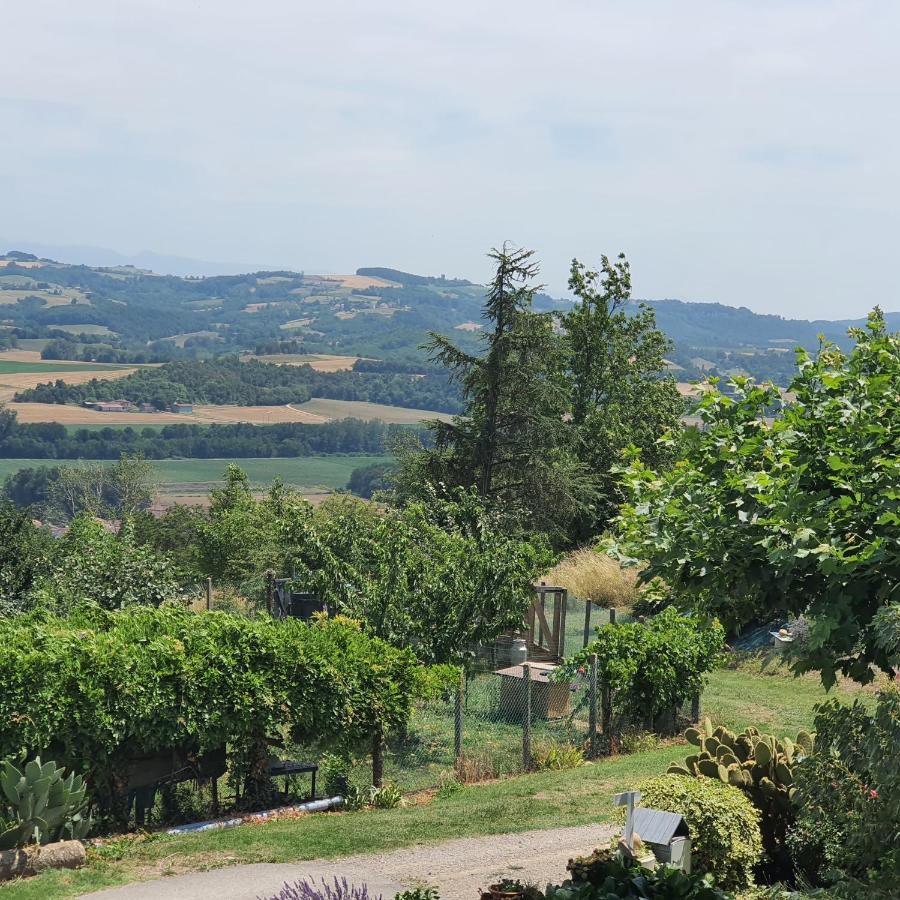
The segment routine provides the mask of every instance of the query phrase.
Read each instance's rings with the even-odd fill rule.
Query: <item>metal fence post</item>
[[[591,661],[589,691],[589,755],[591,759],[595,758],[597,754],[597,730],[598,718],[597,714],[598,696],[598,659],[596,654],[591,654]]]
[[[465,671],[463,668],[460,673],[460,678],[458,688],[455,695],[454,724],[454,753],[455,759],[458,763],[462,755],[463,737],[463,707],[465,692]]]
[[[606,752],[611,753],[613,749],[612,720],[611,697],[611,692],[609,684],[604,682],[602,686],[601,703],[602,729],[605,738]]]
[[[530,666],[527,662],[523,664],[523,682],[525,694],[524,698],[523,733],[523,770],[530,771],[532,766],[531,729],[532,705],[532,698]]]
[[[380,722],[376,727],[373,738],[372,751],[372,782],[373,786],[378,788],[382,787],[383,783],[384,762],[383,755],[383,730]]]
[[[583,647],[587,647],[590,641],[590,628],[592,608],[592,603],[589,601],[585,601],[585,612],[583,638]]]

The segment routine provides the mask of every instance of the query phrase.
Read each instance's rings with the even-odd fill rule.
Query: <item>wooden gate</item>
[[[528,638],[528,658],[557,663],[565,657],[565,635],[568,592],[566,588],[542,585],[536,588],[526,619]]]

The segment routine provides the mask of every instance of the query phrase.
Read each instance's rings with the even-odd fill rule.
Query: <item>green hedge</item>
[[[228,746],[232,770],[239,778],[252,775],[269,738],[287,737],[296,742],[368,740],[378,725],[388,729],[406,722],[419,679],[414,655],[363,634],[355,623],[338,617],[309,625],[293,620],[250,619],[221,612],[195,613],[173,605],[160,608],[135,607],[113,612],[83,611],[68,619],[35,615],[0,620],[0,755],[15,758],[38,753],[84,773],[102,807],[121,797],[128,759],[176,747],[197,753]]]
[[[684,817],[690,831],[693,869],[711,875],[719,886],[726,889],[740,889],[752,885],[754,868],[760,861],[762,853],[759,813],[748,798],[737,788],[704,778],[690,779],[677,775],[663,775],[648,780],[637,786],[642,793],[641,806],[678,813]]]

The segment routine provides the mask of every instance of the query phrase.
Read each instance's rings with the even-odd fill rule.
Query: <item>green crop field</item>
[[[14,360],[5,360],[0,357],[0,375],[67,372],[88,371],[96,371],[98,378],[103,376],[104,372],[126,368],[131,368],[126,366],[108,365],[99,366],[94,363],[76,363],[30,362]]]
[[[278,475],[287,483],[304,487],[321,487],[332,489],[345,487],[353,469],[367,465],[391,461],[391,456],[341,455],[330,455],[292,458],[198,459],[161,460],[153,464],[163,484],[177,484],[221,482],[226,465],[233,462],[240,466],[247,474],[251,482],[258,484],[268,484]]]
[[[351,472],[357,467],[391,461],[392,457],[372,455],[331,455],[288,458],[200,459],[159,460],[151,462],[162,485],[196,485],[206,487],[221,482],[226,467],[230,462],[239,465],[254,484],[268,484],[278,475],[287,483],[298,487],[311,488],[338,489],[346,487]],[[24,459],[0,459],[0,479],[25,467],[64,465],[78,465],[77,461],[70,460]]]

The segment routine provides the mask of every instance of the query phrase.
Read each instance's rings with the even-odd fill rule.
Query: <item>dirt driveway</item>
[[[564,879],[566,862],[573,856],[586,854],[609,841],[615,830],[606,824],[459,839],[431,845],[423,844],[383,854],[358,855],[335,860],[318,860],[294,864],[252,864],[195,873],[129,885],[83,896],[105,900],[251,900],[273,896],[285,882],[307,877],[320,878],[347,877],[350,882],[368,884],[370,892],[390,900],[397,891],[423,884],[437,887],[442,900],[477,900],[478,890],[505,874],[543,887],[548,881],[560,882]]]

